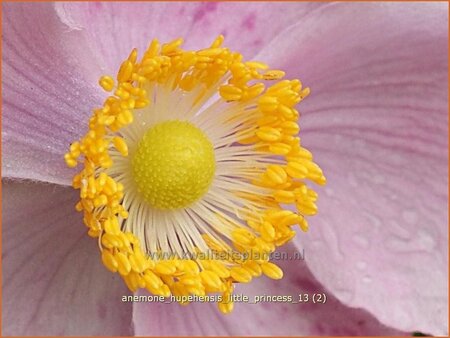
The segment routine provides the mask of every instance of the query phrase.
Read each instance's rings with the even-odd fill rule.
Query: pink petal
[[[77,196],[72,189],[40,184],[3,182],[3,245],[2,249],[3,269],[2,334],[7,335],[131,335],[131,305],[121,301],[121,297],[128,294],[122,281],[105,269],[101,263],[99,252],[96,241],[88,237],[80,216],[73,208]]]
[[[2,137],[3,145],[3,176],[14,178],[25,178],[65,184],[70,183],[73,171],[66,168],[63,156],[71,142],[79,137],[85,130],[90,111],[101,103],[96,83],[99,75],[100,68],[85,44],[84,38],[79,31],[71,29],[60,21],[51,3],[4,3],[3,8],[3,63],[2,67],[3,113]]]
[[[381,325],[376,319],[363,310],[351,309],[341,304],[316,281],[302,260],[278,262],[285,272],[285,276],[282,280],[274,281],[264,277],[253,280],[250,284],[237,286],[235,294],[249,296],[249,302],[236,303],[232,314],[224,315],[218,311],[216,303],[198,302],[183,306],[175,303],[169,304],[154,302],[134,302],[133,318],[135,335],[140,336],[162,335],[203,336],[214,335],[212,336],[283,335],[394,335],[404,334]],[[325,293],[327,297],[325,304],[313,303],[314,302],[292,304],[287,302],[260,302],[256,304],[251,304],[257,296],[269,295],[292,296],[296,302],[300,293],[304,294]],[[294,252],[291,247],[287,253],[293,258]],[[149,295],[145,291],[138,295]]]
[[[3,129],[2,138],[4,145],[3,175],[12,178],[25,178],[69,185],[73,171],[67,168],[62,158],[70,143],[84,133],[91,110],[100,105],[105,94],[101,94],[96,80],[104,73],[115,74],[120,61],[127,56],[133,47],[144,48],[152,38],[157,37],[164,41],[183,35],[189,42],[187,46],[203,47],[210,43],[218,34],[223,33],[229,38],[230,46],[242,47],[244,53],[253,55],[267,42],[283,30],[287,22],[293,22],[317,6],[293,4],[288,12],[278,4],[261,5],[202,3],[111,4],[98,2],[70,4],[57,3],[23,4],[10,3],[4,5],[3,44]],[[273,21],[268,30],[266,23],[269,18],[281,18]],[[242,31],[248,32],[243,39]]]
[[[177,2],[131,3],[83,2],[85,3],[60,3],[56,5],[64,21],[73,26],[86,29],[86,33],[92,49],[99,51],[108,66],[108,71],[115,73],[122,60],[127,57],[133,47],[137,47],[141,51],[145,50],[151,40],[157,37],[162,43],[181,37],[185,39],[187,48],[206,48],[219,34],[223,34],[226,39],[225,45],[241,52],[248,57],[252,57],[263,47],[288,26],[302,19],[305,14],[322,5],[318,4],[294,3],[286,4],[271,2],[263,3]]]
[[[325,189],[320,189],[319,215],[312,220],[310,232],[298,238],[308,254],[309,266],[314,275],[345,304],[366,309],[387,325],[408,331],[417,330],[431,334],[448,335],[448,154],[448,82],[448,23],[447,4],[333,4],[317,11],[281,36],[259,56],[268,58],[277,66],[288,70],[290,76],[299,76],[312,90],[312,94],[300,107],[303,113],[302,124],[304,145],[312,150],[329,181]]]

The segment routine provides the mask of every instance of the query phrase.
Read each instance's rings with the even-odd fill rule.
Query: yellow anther
[[[80,212],[81,211],[83,210],[83,206],[81,202],[79,202],[75,205],[75,209]]]
[[[198,55],[198,59],[197,59],[200,64],[209,63],[211,63],[215,60],[211,57],[207,56],[202,56]],[[203,65],[206,67],[207,67],[207,65]]]
[[[117,261],[111,253],[107,250],[103,250],[102,255],[102,261],[105,266],[106,267],[112,272],[117,272],[119,266]]]
[[[194,261],[190,260],[185,260],[181,262],[181,263],[185,271],[186,271],[193,274],[197,274],[200,272],[198,264]]]
[[[169,288],[168,285],[164,285],[166,284],[162,285],[159,289],[157,294],[158,294],[162,296],[168,298],[166,297],[170,297],[171,293]]]
[[[266,174],[269,179],[275,184],[280,184],[285,183],[287,179],[287,175],[285,171],[281,166],[277,165],[269,165],[267,168]]]
[[[107,248],[112,248],[116,247],[118,248],[122,247],[123,244],[117,236],[107,233],[102,236],[102,240],[101,241],[104,247],[105,246]]]
[[[289,230],[287,232],[281,236],[274,242],[276,245],[277,246],[281,246],[285,244],[291,240],[291,239],[295,237],[296,233],[295,231]]]
[[[183,44],[183,39],[181,38],[177,38],[179,39],[174,40],[171,42],[163,45],[162,47],[161,54],[167,55],[174,52],[175,51]]]
[[[274,239],[275,237],[275,229],[273,226],[273,225],[266,221],[266,222],[263,223],[261,227],[261,232],[262,238],[268,241],[270,241]]]
[[[138,273],[142,273],[146,268],[147,266],[145,258],[142,254],[138,253],[129,256],[129,260],[130,264],[132,270]]]
[[[292,213],[290,214],[285,216],[279,220],[277,224],[280,226],[291,226],[298,223],[300,220],[301,218],[302,217],[294,213]],[[295,192],[294,193],[295,195]]]
[[[270,67],[266,64],[262,62],[256,61],[249,61],[244,64],[248,67],[252,68],[265,70],[269,68]]]
[[[92,202],[88,199],[82,199],[81,202],[83,206],[84,210],[88,211],[86,212],[91,212],[93,210],[94,206]]]
[[[286,119],[296,119],[296,115],[294,109],[283,104],[280,104],[277,109],[280,114]],[[294,134],[290,134],[288,135],[292,135]]]
[[[133,48],[133,49],[130,54],[128,58],[128,62],[129,60],[133,65],[136,62],[138,53],[136,48]]]
[[[146,284],[146,286],[148,286],[155,290],[157,290],[164,285],[160,277],[159,278],[156,274],[149,270],[146,270],[143,275],[143,278]]]
[[[121,241],[122,245],[122,247],[121,245],[122,250],[126,250],[131,251],[130,242],[127,236],[122,232],[119,232],[121,233],[117,236],[120,241]]]
[[[282,78],[285,76],[285,72],[278,70],[270,70],[263,74],[264,81],[265,80],[277,80]]]
[[[233,279],[238,282],[243,283],[247,283],[251,281],[252,280],[252,276],[249,271],[241,267],[234,267],[230,269],[230,274]]]
[[[124,104],[129,98],[130,100],[130,93],[122,87],[120,87],[113,93],[117,96],[124,101],[126,101],[122,103]],[[126,105],[127,107],[129,106],[127,105]]]
[[[225,49],[223,48],[206,48],[208,49],[199,50],[197,53],[197,55],[202,56],[206,56],[211,57],[220,55]]]
[[[308,190],[307,194],[309,198],[313,201],[316,201],[317,200],[318,196],[317,192],[313,191],[315,190],[309,189]]]
[[[93,238],[95,238],[99,237],[100,233],[101,233],[100,230],[97,230],[91,229],[88,231],[88,235]]]
[[[264,95],[258,101],[258,106],[262,112],[267,113],[272,112],[276,110],[279,104],[279,103],[276,97]]]
[[[128,60],[127,60],[123,62],[117,75],[117,80],[119,83],[129,81],[131,78],[132,73],[133,69],[133,63]]]
[[[280,127],[282,128],[283,132],[289,135],[295,135],[299,133],[299,127],[297,123],[293,121],[286,121],[282,123],[281,123]]]
[[[202,284],[198,286],[190,286],[186,287],[187,291],[192,294],[194,295],[201,296],[205,296],[206,294],[205,289]]]
[[[119,212],[120,217],[122,217],[124,219],[128,218],[129,213],[125,210],[123,210]]]
[[[71,144],[69,148],[71,157],[75,159],[79,157],[81,152],[80,151],[80,146],[79,142],[75,142]]]
[[[325,185],[327,181],[326,177],[323,174],[322,176],[317,178],[317,179],[314,180],[314,182],[320,185]]]
[[[254,236],[249,230],[245,229],[237,229],[233,231],[232,236],[233,241],[238,244],[244,246],[250,245],[253,241],[255,237]]]
[[[145,57],[146,57],[149,58],[156,56],[160,49],[160,45],[158,39],[153,39],[149,45],[145,53]],[[144,57],[144,59],[143,64],[146,60]]]
[[[288,175],[294,178],[303,178],[307,177],[308,173],[308,170],[304,164],[296,161],[290,161],[292,162],[288,162],[286,169],[285,169]]]
[[[173,261],[161,261],[156,264],[155,271],[161,274],[166,275],[171,275],[175,273],[176,271],[176,266]]]
[[[300,97],[303,99],[307,97],[310,93],[310,88],[306,87],[308,88],[304,88],[300,93]]]
[[[222,98],[228,101],[234,101],[239,100],[242,96],[242,89],[232,85],[224,85],[220,87],[219,92]]]
[[[256,136],[260,138],[260,139],[264,141],[271,142],[278,141],[281,137],[281,132],[277,129],[270,127],[269,127],[264,126],[259,128],[256,132]]]
[[[245,269],[253,276],[256,277],[260,276],[262,273],[261,267],[260,266],[256,261],[248,260],[241,266]]]
[[[218,305],[219,310],[224,314],[228,314],[231,313],[234,307],[234,303],[230,301],[231,302],[219,302]]]
[[[220,278],[216,273],[212,271],[205,270],[199,273],[204,283],[208,286],[214,289],[220,289],[222,285],[221,279]]]
[[[123,278],[127,286],[131,292],[136,292],[139,287],[139,284],[137,276],[132,272],[131,271],[128,275],[124,275]]]
[[[261,265],[262,271],[266,276],[272,279],[276,279],[277,280],[282,278],[283,276],[283,271],[276,265],[270,262],[266,262],[268,263],[264,263]]]
[[[277,96],[289,89],[291,86],[291,81],[287,80],[282,80],[274,84],[270,87],[268,88],[267,93],[268,94],[275,96]]]
[[[77,162],[76,160],[72,158],[70,154],[66,154],[64,158],[66,163],[68,167],[73,168],[77,166]]]
[[[300,92],[302,88],[302,84],[300,80],[296,79],[292,80],[291,79],[290,84],[291,90],[298,93],[299,92]]]
[[[213,42],[210,47],[211,48],[216,48],[221,46],[224,40],[224,36],[223,35],[219,35]]]
[[[299,221],[299,227],[300,227],[302,231],[307,232],[309,230],[309,226],[307,221],[306,218],[302,217],[301,217]]]
[[[146,98],[142,98],[135,101],[134,108],[137,109],[143,108],[149,105],[150,104],[150,100]]]
[[[276,190],[274,193],[274,197],[277,202],[282,203],[290,204],[295,202],[295,196],[294,192],[290,191],[280,190]]]
[[[124,139],[120,137],[117,136],[113,138],[113,143],[115,147],[122,155],[123,156],[128,156],[128,147]]]
[[[260,126],[275,126],[279,123],[279,119],[277,116],[271,115],[267,115],[257,120],[257,125]]]
[[[227,278],[230,276],[230,272],[229,269],[226,268],[224,264],[223,264],[218,261],[210,261],[209,268],[210,270],[214,272],[221,278]]]
[[[186,286],[194,286],[199,285],[200,281],[201,283],[201,278],[198,276],[191,276],[187,275],[189,276],[184,276],[180,278],[179,277],[179,282]]]
[[[306,149],[302,147],[300,147],[294,151],[296,152],[291,156],[287,157],[288,162],[289,161],[294,160],[305,159],[312,160],[313,157],[312,156],[311,152]]]
[[[97,180],[99,184],[99,185],[103,187],[106,183],[107,177],[108,177],[106,173],[102,172],[103,173],[100,173],[98,178]]]
[[[265,217],[266,218],[273,223],[273,222],[277,222],[282,218],[288,215],[293,214],[293,212],[289,210],[279,209],[274,209],[270,210],[267,210],[264,215]]]
[[[108,126],[115,122],[115,117],[113,116],[101,116],[98,121],[100,125],[103,125]]]
[[[102,194],[97,197],[94,198],[94,205],[96,208],[102,206],[106,205],[108,201],[107,196],[103,194]]]
[[[273,243],[265,241],[261,238],[257,238],[255,241],[255,246],[262,252],[264,252],[269,253],[274,251],[275,249]],[[263,257],[266,258],[267,261],[267,257]]]
[[[117,117],[117,121],[123,125],[124,126],[129,124],[133,122],[133,115],[131,111],[129,110],[123,110]]]
[[[123,276],[128,274],[131,270],[131,266],[129,261],[126,255],[120,252],[114,255],[114,257],[117,261],[118,265],[118,272]]]
[[[296,205],[300,213],[304,215],[308,215],[311,216],[316,214],[318,210],[317,206],[312,202],[303,201],[301,202],[297,201]]]
[[[91,175],[88,179],[87,186],[88,192],[93,195],[95,194],[96,190],[96,185],[95,178],[92,176]]]
[[[141,275],[133,271],[131,271],[129,275],[126,277],[134,279],[134,284],[138,286],[138,288],[144,288],[145,286],[145,281]]]
[[[270,152],[277,155],[284,155],[288,154],[291,150],[291,146],[287,144],[283,143],[272,143],[274,144],[270,144],[269,149]]]
[[[246,100],[249,100],[254,98],[258,96],[264,91],[265,87],[263,83],[258,83],[251,86],[245,91],[243,96],[244,96]]]
[[[114,79],[110,76],[102,76],[99,81],[100,86],[106,91],[109,92],[113,90],[115,83],[114,84]]]
[[[306,167],[308,171],[308,176],[306,176],[316,183],[322,185],[326,183],[326,179],[323,175],[321,168],[315,163],[311,161],[305,161],[305,167]]]
[[[247,222],[251,227],[259,232],[260,230],[261,225],[263,221],[267,219],[266,216],[262,215],[258,215],[258,217],[261,217],[257,220],[248,220]]]

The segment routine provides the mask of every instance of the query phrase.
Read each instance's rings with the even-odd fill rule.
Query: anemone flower
[[[118,3],[91,2],[87,3],[4,3],[2,76],[3,96],[3,335],[397,335],[418,331],[438,335],[448,334],[447,136],[448,10],[446,3],[416,3]],[[301,109],[300,145],[297,109]],[[198,296],[189,304],[180,296]],[[287,254],[277,260],[275,252]],[[189,252],[190,259],[179,258]]]

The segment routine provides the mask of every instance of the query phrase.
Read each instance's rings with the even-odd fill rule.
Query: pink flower
[[[448,8],[446,4],[354,3],[168,3],[3,3],[3,109],[3,334],[8,335],[334,335],[381,335],[408,334],[415,330],[436,335],[448,335],[448,211],[448,114],[448,44]],[[215,309],[215,304],[192,304],[186,307],[156,303],[122,302],[122,296],[130,294],[123,283],[102,266],[95,243],[86,236],[81,217],[74,209],[78,194],[70,187],[74,171],[66,167],[62,158],[70,143],[85,133],[90,111],[101,104],[105,96],[96,83],[101,75],[114,73],[133,47],[143,50],[154,37],[166,42],[182,35],[188,48],[201,48],[223,33],[228,47],[242,52],[247,59],[262,60],[272,67],[285,70],[289,77],[298,77],[313,90],[302,106],[302,144],[311,149],[327,176],[327,186],[318,189],[320,214],[311,221],[309,232],[298,235],[288,249],[291,254],[304,250],[305,261],[280,261],[286,276],[279,282],[261,278],[249,285],[238,285],[235,293],[261,297],[259,304],[237,303],[233,312],[225,317]],[[326,304],[267,302],[262,295],[295,296],[299,294],[326,294]]]

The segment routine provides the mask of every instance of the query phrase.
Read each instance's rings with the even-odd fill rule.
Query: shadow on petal
[[[3,185],[3,216],[2,220],[3,230],[2,261],[3,268],[2,331],[3,335],[132,335],[131,322],[131,305],[121,301],[121,296],[130,294],[121,280],[105,269],[101,262],[99,251],[95,241],[87,236],[81,217],[74,209],[77,198],[76,193],[71,189],[51,185],[6,181]]]
[[[345,304],[366,309],[387,325],[409,331],[420,331],[440,335],[448,335],[448,45],[448,4],[359,4],[351,3],[331,5],[315,12],[276,40],[260,56],[285,69],[289,75],[299,76],[311,89],[311,95],[302,105],[302,144],[311,149],[327,177],[327,186],[319,191],[319,216],[311,222],[309,233],[298,236],[298,241],[310,254],[309,267],[317,279]]]
[[[236,285],[235,295],[245,295],[249,297],[249,302],[235,303],[233,312],[227,316],[220,313],[216,303],[192,303],[186,306],[175,304],[134,302],[133,319],[136,335],[168,335],[173,336],[180,335],[184,336],[207,335],[220,336],[228,335],[247,336],[264,335],[277,336],[281,335],[310,336],[326,335],[330,336],[339,335],[351,336],[356,335],[406,335],[406,333],[387,328],[381,324],[372,316],[363,310],[350,308],[342,304],[331,294],[320,285],[307,268],[305,261],[299,260],[276,261],[284,271],[284,278],[276,281],[263,277],[257,278],[249,284]],[[325,304],[313,303],[312,298],[314,293],[325,293],[327,297]],[[310,298],[307,303],[289,303],[287,297],[292,296],[293,301],[297,301],[300,294],[308,294]],[[294,257],[294,250],[292,245],[287,245],[285,251],[288,257]],[[263,296],[281,296],[281,301],[269,301]],[[255,304],[256,297],[260,297],[260,301]],[[149,295],[145,291],[138,295]]]

